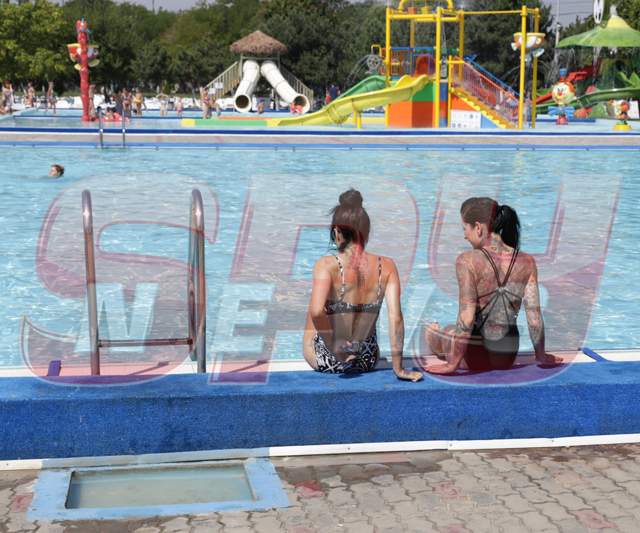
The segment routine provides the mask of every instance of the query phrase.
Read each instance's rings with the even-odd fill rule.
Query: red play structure
[[[75,68],[80,71],[80,90],[83,109],[82,121],[92,121],[89,111],[90,107],[89,98],[89,67],[95,66],[100,62],[97,58],[97,45],[89,45],[89,32],[87,23],[83,19],[76,22],[77,39],[77,43],[67,45],[69,54],[72,61],[76,62]]]

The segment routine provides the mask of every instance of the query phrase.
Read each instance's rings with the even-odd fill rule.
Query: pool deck
[[[3,377],[0,393],[0,426],[6,429],[0,442],[0,458],[5,460],[170,453],[209,450],[249,449],[358,443],[430,442],[546,438],[635,434],[640,433],[640,413],[636,407],[640,384],[640,362],[618,362],[602,360],[591,363],[574,363],[548,370],[524,363],[511,370],[442,378],[426,375],[421,383],[401,382],[387,369],[353,377],[302,371],[274,372],[253,372],[248,379],[220,381],[212,374],[174,374],[136,384],[116,384],[108,376],[80,384],[62,377],[48,381],[33,377]]]
[[[69,532],[202,533],[520,533],[532,531],[551,533],[615,532],[636,533],[640,522],[640,445],[463,452],[438,451],[307,457],[285,457],[272,460],[289,500],[289,507],[259,511],[233,511],[142,519],[59,522],[34,521],[29,512],[34,493],[38,471],[0,471],[0,531],[15,532],[62,533]]]
[[[370,129],[362,130],[329,128],[305,129],[282,129],[132,129],[126,131],[126,147],[192,147],[230,149],[254,148],[277,149],[381,149],[557,149],[567,150],[576,149],[598,150],[603,149],[640,150],[640,132],[619,133],[596,131],[515,131],[389,130]],[[21,146],[55,145],[60,146],[100,146],[99,134],[97,130],[65,128],[5,128],[0,122],[0,145]],[[106,129],[103,138],[103,146],[109,148],[122,148],[122,133],[120,129]]]

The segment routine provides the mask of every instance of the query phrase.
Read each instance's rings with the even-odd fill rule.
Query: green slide
[[[380,75],[373,75],[362,80],[348,90],[341,94],[336,100],[352,96],[363,93],[371,92],[384,89],[385,87],[385,77]]]

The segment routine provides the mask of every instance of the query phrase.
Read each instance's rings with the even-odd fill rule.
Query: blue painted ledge
[[[136,385],[83,387],[55,385],[33,378],[0,378],[0,459],[49,458],[150,453],[315,444],[425,440],[460,440],[573,436],[608,434],[640,433],[640,410],[636,409],[640,391],[640,363],[596,363],[571,365],[561,371],[524,367],[505,372],[480,374],[447,380],[428,377],[418,384],[397,381],[389,369],[353,378],[309,372],[272,373],[267,384],[209,384],[207,375],[175,375]],[[521,378],[530,381],[518,384],[506,383]],[[503,383],[482,385],[492,379]]]

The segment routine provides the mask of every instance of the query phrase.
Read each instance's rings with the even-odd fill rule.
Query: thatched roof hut
[[[249,55],[267,55],[271,56],[283,54],[287,53],[287,47],[279,41],[260,31],[255,31],[230,45],[230,49],[233,53]]]

